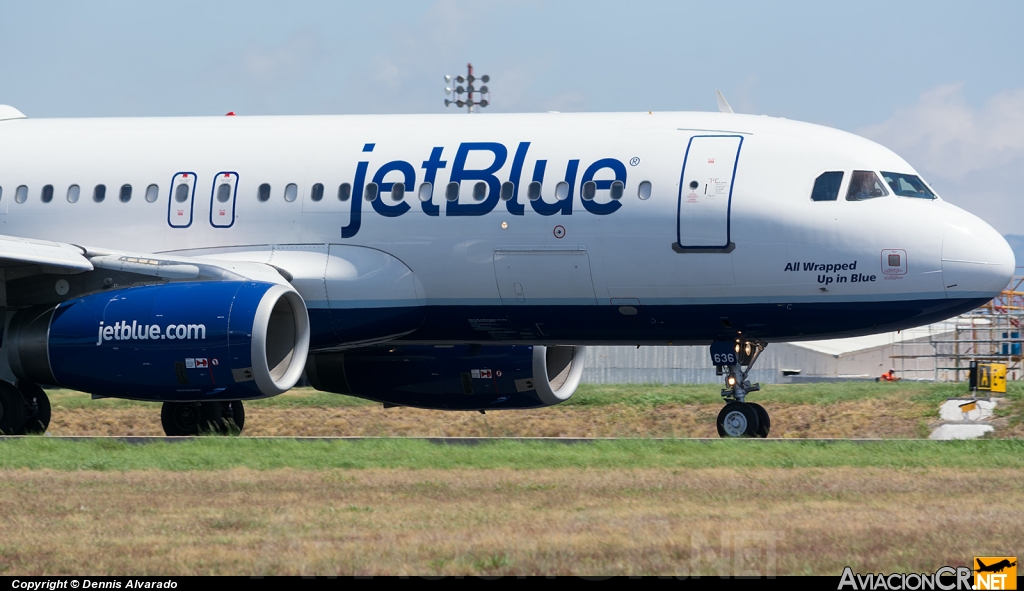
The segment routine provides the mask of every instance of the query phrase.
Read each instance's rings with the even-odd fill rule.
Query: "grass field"
[[[967,565],[974,555],[1024,555],[1020,524],[1024,522],[1024,389],[1015,382],[1000,409],[996,438],[964,442],[909,441],[927,434],[942,399],[964,393],[964,385],[852,383],[769,387],[754,398],[771,410],[774,437],[884,437],[886,441],[850,442],[670,439],[714,435],[713,420],[720,407],[715,386],[584,387],[566,404],[536,411],[467,413],[382,408],[376,403],[304,390],[247,405],[246,435],[623,436],[628,439],[567,444],[543,441],[445,445],[393,437],[353,441],[208,437],[171,443],[132,445],[114,440],[71,441],[37,437],[0,441],[0,575],[246,574],[298,574],[511,575],[530,574],[719,576],[726,575],[839,574],[847,564],[858,572],[930,572],[943,565]],[[160,435],[158,404],[92,399],[78,393],[54,392],[51,435]]]
[[[870,468],[905,469],[930,468],[971,469],[1024,469],[1024,440],[833,442],[829,441],[777,442],[751,440],[611,440],[566,444],[538,441],[496,441],[473,445],[459,444],[438,444],[416,439],[314,440],[231,438],[203,438],[171,443],[130,444],[112,440],[71,441],[35,437],[0,441],[0,470],[43,469],[70,471],[120,471],[151,470],[174,471],[223,470],[238,467],[260,470],[298,469],[303,470],[338,469],[619,469],[642,468],[677,469],[720,468]]]
[[[967,564],[975,554],[1024,555],[1020,526],[1024,519],[1024,441],[846,443],[738,441],[620,441],[564,445],[543,442],[440,445],[412,440],[314,442],[215,438],[180,443],[132,445],[110,441],[81,442],[34,439],[0,442],[0,574],[417,574],[425,575],[614,574],[701,575],[838,574],[847,564],[859,572],[931,571],[939,566]]]
[[[245,435],[262,436],[513,436],[550,437],[717,437],[714,421],[721,407],[718,385],[625,385],[605,386],[583,385],[569,401],[554,407],[524,411],[455,412],[402,408],[383,409],[379,403],[301,388],[268,400],[247,402]],[[938,418],[938,405],[947,398],[966,394],[967,384],[846,382],[833,384],[771,385],[750,397],[767,407],[772,417],[771,437],[910,438],[927,437]],[[54,435],[163,435],[159,420],[159,404],[116,400],[91,400],[87,395],[66,391],[51,392],[54,411],[50,431]],[[1024,437],[1024,383],[1012,381],[996,424],[996,437]]]

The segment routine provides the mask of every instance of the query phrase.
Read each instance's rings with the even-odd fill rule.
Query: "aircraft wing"
[[[9,273],[6,278],[40,275],[74,275],[101,269],[165,279],[208,279],[237,280],[242,279],[282,284],[288,281],[287,273],[273,266],[256,262],[236,261],[197,260],[190,257],[171,256],[158,254],[122,252],[81,246],[67,243],[0,235],[0,269],[18,272],[13,275]]]
[[[95,267],[85,255],[85,249],[71,244],[0,235],[0,268],[20,267],[30,265],[39,265],[43,267],[43,272],[51,274],[72,274],[92,271]]]

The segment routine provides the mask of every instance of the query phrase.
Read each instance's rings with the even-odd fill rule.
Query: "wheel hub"
[[[198,411],[194,405],[188,404],[181,404],[178,408],[175,414],[175,421],[179,427],[185,430],[193,430],[196,426],[199,420]]]
[[[728,435],[734,437],[738,437],[743,436],[747,429],[748,423],[746,416],[742,412],[735,410],[727,414],[723,422],[723,426]]]

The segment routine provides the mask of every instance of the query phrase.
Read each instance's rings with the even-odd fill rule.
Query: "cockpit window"
[[[851,180],[846,199],[849,201],[858,201],[871,199],[889,195],[888,191],[878,178],[878,176],[873,171],[854,171],[851,176]]]
[[[907,174],[887,172],[883,171],[882,175],[886,182],[897,196],[927,199],[934,199],[937,197],[933,193],[918,176]]]
[[[812,201],[836,201],[838,197],[844,173],[837,171],[833,172],[825,172],[816,178],[811,197]]]

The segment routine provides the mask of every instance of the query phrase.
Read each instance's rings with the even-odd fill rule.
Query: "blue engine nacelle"
[[[274,396],[291,388],[301,376],[308,352],[310,334],[307,310],[299,294],[291,286],[241,281],[211,281],[171,283],[120,289],[80,297],[49,308],[20,311],[12,318],[4,344],[12,371],[20,379],[65,387],[101,396],[141,400],[180,401],[242,400]]]
[[[310,355],[306,366],[307,376],[314,388],[324,391],[361,397],[390,405],[452,410],[521,409],[555,405],[568,399],[579,385],[583,369],[584,346],[463,346],[397,346],[364,348],[341,352]]]

